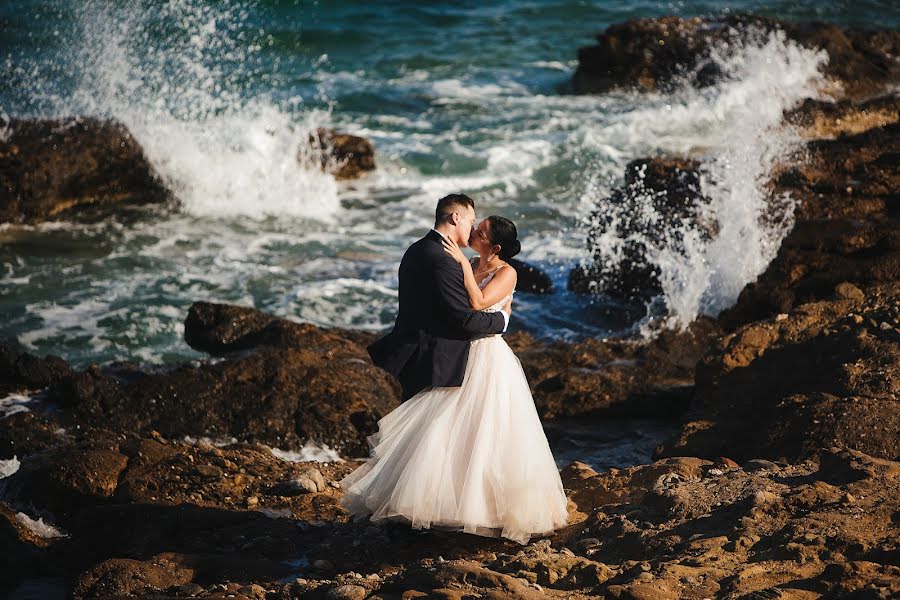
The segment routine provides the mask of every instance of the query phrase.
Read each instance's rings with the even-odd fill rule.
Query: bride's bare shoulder
[[[510,264],[505,262],[497,269],[495,277],[500,277],[508,279],[517,280],[517,270]]]

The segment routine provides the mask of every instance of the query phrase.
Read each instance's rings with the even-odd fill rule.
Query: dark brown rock
[[[367,172],[375,169],[374,152],[374,146],[370,141],[362,137],[337,132],[331,129],[319,128],[309,138],[310,145],[322,154],[322,168],[333,167],[332,173],[336,179],[355,179]]]
[[[111,597],[136,596],[140,597],[144,593],[153,593],[191,582],[195,574],[193,570],[166,560],[165,555],[148,561],[142,561],[124,558],[114,558],[101,562],[79,576],[72,589],[72,597],[76,599],[105,598]]]
[[[102,502],[111,497],[115,491],[120,475],[127,465],[128,458],[114,449],[107,449],[86,444],[47,450],[24,458],[18,471],[4,480],[4,496],[18,506],[30,506],[39,511],[48,511],[63,522],[67,520],[85,506]]]
[[[516,290],[522,292],[537,293],[541,294],[553,292],[553,283],[549,276],[538,267],[514,258],[506,260],[517,272],[517,279]]]
[[[50,355],[42,358],[17,350],[14,345],[0,342],[0,393],[7,394],[12,392],[29,390],[36,391],[46,388],[57,381],[72,374],[72,369],[62,358]]]
[[[617,87],[632,87],[647,91],[667,89],[681,82],[700,87],[715,83],[725,76],[715,62],[709,59],[712,50],[727,54],[747,43],[764,40],[769,32],[780,30],[790,39],[808,48],[827,51],[830,60],[824,68],[825,75],[839,86],[848,97],[865,98],[881,92],[898,78],[898,67],[894,58],[900,47],[900,32],[884,30],[875,31],[843,30],[827,23],[791,23],[771,18],[746,15],[683,18],[671,16],[633,20],[611,26],[597,36],[598,44],[578,50],[579,65],[572,82],[575,93],[601,93]]]
[[[373,434],[378,420],[399,404],[399,384],[388,374],[372,364],[364,348],[339,332],[280,319],[242,307],[198,303],[193,306],[186,322],[186,337],[193,346],[218,354],[236,352],[224,361],[184,364],[168,370],[143,370],[133,365],[116,365],[103,369],[96,366],[53,379],[47,397],[63,408],[63,424],[147,435],[155,430],[168,438],[189,435],[233,436],[241,440],[262,442],[287,449],[297,449],[309,441],[323,443],[354,457],[368,454],[366,436]]]
[[[800,202],[795,214],[797,224],[785,239],[775,258],[757,280],[743,289],[735,305],[720,314],[719,322],[728,329],[756,320],[787,312],[798,304],[830,298],[838,284],[849,283],[858,287],[900,279],[900,236],[896,210],[896,190],[900,188],[900,161],[900,124],[895,123],[857,134],[841,136],[833,140],[819,140],[809,144],[807,161],[784,165],[776,172],[774,190],[779,193],[789,193]]]
[[[800,305],[781,318],[747,324],[719,341],[697,367],[695,394],[679,438],[664,448],[661,455],[688,455],[713,457],[726,453],[739,460],[758,457],[793,461],[814,455],[819,448],[840,445],[892,460],[900,456],[900,400],[900,281],[866,288],[864,297],[842,298]]]
[[[786,112],[784,116],[785,122],[795,127],[804,138],[811,139],[832,139],[845,135],[856,135],[872,129],[884,127],[900,121],[900,97],[888,95],[857,102],[852,100],[844,100],[836,102],[807,98],[797,107]]]
[[[9,133],[0,144],[0,222],[33,222],[55,217],[66,212],[94,205],[111,205],[125,203],[145,204],[162,202],[168,198],[168,194],[140,146],[127,129],[117,121],[83,117],[57,120],[28,120],[12,118],[4,125]]]
[[[368,358],[366,352],[340,330],[329,330],[306,323],[297,323],[249,308],[231,305],[202,302],[195,302],[190,308],[185,321],[185,341],[194,348],[214,355],[260,347],[291,348],[301,348],[318,351],[329,356]]]
[[[51,388],[51,397],[68,408],[72,419],[84,425],[145,433],[156,430],[168,438],[192,435],[233,436],[241,440],[262,442],[287,449],[297,449],[308,441],[323,443],[353,456],[365,455],[367,448],[365,437],[373,433],[376,422],[399,403],[399,386],[389,375],[358,356],[323,353],[317,349],[265,348],[255,353],[212,364],[184,365],[166,373],[150,374],[124,382],[96,369],[79,373]]]
[[[589,339],[578,342],[540,342],[523,333],[509,334],[506,339],[519,358],[531,387],[539,414],[546,419],[577,416],[676,418],[687,408],[693,379],[694,365],[705,353],[709,343],[719,332],[712,319],[699,319],[684,331],[662,330],[653,339],[641,341],[618,339]]]
[[[28,411],[15,413],[4,418],[0,418],[0,460],[7,459],[16,456],[20,459],[26,456],[58,444],[62,441],[57,432],[58,424],[51,419],[35,412]]]

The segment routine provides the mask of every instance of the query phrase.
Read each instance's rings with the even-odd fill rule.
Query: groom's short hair
[[[462,193],[446,195],[438,201],[435,213],[435,226],[438,226],[447,221],[448,218],[456,209],[468,206],[474,210],[475,205],[473,199]]]

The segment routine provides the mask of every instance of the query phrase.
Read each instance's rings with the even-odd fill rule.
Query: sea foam
[[[744,286],[755,279],[771,261],[791,225],[794,205],[789,198],[770,198],[764,186],[774,164],[799,149],[799,138],[792,129],[781,124],[783,111],[806,97],[815,97],[822,82],[820,70],[828,55],[805,49],[777,31],[767,35],[751,35],[745,46],[711,54],[727,76],[723,82],[702,90],[686,87],[671,95],[647,94],[640,108],[621,113],[609,123],[588,135],[597,144],[632,148],[631,157],[657,153],[694,156],[701,159],[701,192],[711,199],[701,210],[702,219],[718,223],[718,232],[710,241],[700,235],[695,223],[683,223],[659,238],[646,238],[638,232],[625,239],[616,236],[613,228],[593,241],[603,260],[612,265],[623,258],[622,247],[630,238],[648,246],[647,261],[658,270],[663,295],[650,305],[663,306],[665,323],[682,328],[700,314],[715,315],[733,303]],[[585,205],[599,207],[601,213],[614,222],[622,208],[610,202],[606,172],[587,190]],[[647,196],[641,208],[648,223],[662,219]]]

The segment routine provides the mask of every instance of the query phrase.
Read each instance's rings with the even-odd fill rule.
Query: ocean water
[[[800,48],[776,33],[715,56],[730,77],[706,90],[682,89],[666,95],[621,92],[581,97],[564,93],[576,65],[576,52],[609,24],[636,17],[752,12],[799,20],[818,19],[851,26],[898,26],[900,16],[892,2],[585,2],[565,1],[394,2],[135,0],[8,0],[0,6],[0,115],[40,117],[94,115],[118,118],[130,128],[177,199],[178,206],[126,210],[102,220],[89,215],[35,226],[0,226],[0,337],[15,338],[29,352],[59,354],[77,365],[126,359],[167,364],[198,356],[181,340],[187,307],[196,300],[237,303],[316,324],[382,330],[392,323],[396,308],[397,265],[406,246],[427,231],[436,199],[460,190],[476,198],[478,215],[503,214],[518,223],[524,259],[543,267],[557,284],[554,295],[517,295],[512,326],[546,339],[645,334],[655,321],[679,328],[699,314],[716,314],[767,266],[792,221],[790,198],[770,208],[759,188],[772,162],[796,149],[798,140],[777,124],[783,109],[819,92],[820,69],[828,57]],[[651,304],[650,316],[636,319],[641,310],[604,297],[577,295],[564,290],[568,272],[587,256],[585,236],[591,210],[606,199],[631,159],[653,154],[692,155],[703,159],[712,216],[720,225],[720,235],[711,243],[686,235],[683,248],[655,239],[650,258],[662,270],[663,294]],[[323,125],[368,137],[376,146],[378,170],[360,181],[336,182],[301,151],[310,129]],[[623,239],[602,240],[607,260],[616,261]],[[761,225],[757,216],[766,209],[779,211],[775,224]]]

